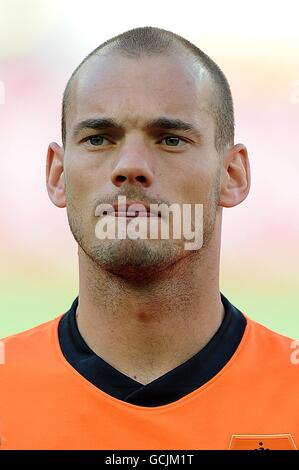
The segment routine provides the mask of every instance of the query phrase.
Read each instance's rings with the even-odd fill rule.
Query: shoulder
[[[272,375],[279,374],[280,379],[285,375],[289,376],[293,374],[299,378],[299,341],[293,338],[289,337],[277,332],[254,320],[245,315],[247,321],[247,325],[243,341],[242,354],[251,365],[255,365],[256,369],[260,371],[264,371],[265,374],[269,373]]]
[[[1,341],[2,354],[4,357],[4,361],[5,365],[10,365],[24,363],[28,361],[28,359],[37,359],[42,356],[43,351],[56,341],[59,321],[64,314],[60,314],[53,319],[21,332],[2,338]]]
[[[262,346],[267,347],[271,345],[280,349],[289,349],[292,342],[296,341],[295,338],[284,335],[252,319],[245,315],[249,329],[250,329],[250,333],[252,340],[263,341]]]
[[[4,337],[0,338],[1,341],[7,344],[11,343],[10,344],[22,341],[26,341],[34,338],[42,334],[43,334],[53,327],[55,323],[59,321],[63,314],[61,314],[52,319],[37,325],[29,329]]]

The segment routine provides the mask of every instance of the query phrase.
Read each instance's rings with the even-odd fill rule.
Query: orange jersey
[[[78,373],[63,356],[58,338],[59,317],[26,331],[4,339],[5,363],[0,365],[0,449],[116,449],[120,450],[159,449],[177,450],[182,449],[296,449],[299,445],[299,366],[290,359],[294,351],[291,347],[292,340],[272,331],[248,318],[245,332],[236,351],[219,373],[201,387],[172,403],[154,407],[137,406],[112,397],[95,386]]]

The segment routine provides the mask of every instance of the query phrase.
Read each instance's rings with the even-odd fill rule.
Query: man
[[[250,186],[250,170],[246,146],[234,143],[234,120],[231,93],[225,77],[217,65],[197,47],[171,32],[150,27],[131,30],[107,41],[86,57],[72,75],[64,93],[62,123],[63,147],[54,142],[49,145],[47,160],[47,188],[51,200],[57,207],[66,208],[70,227],[78,246],[80,292],[67,312],[48,322],[4,340],[6,362],[1,367],[0,436],[3,449],[294,449],[299,445],[298,371],[291,360],[292,341],[253,321],[234,306],[219,290],[219,271],[222,209],[238,205],[247,197]],[[191,223],[194,234],[201,233],[194,214],[202,206],[202,237],[197,238],[197,247],[188,248],[186,230],[179,238],[174,236],[178,221],[161,209],[176,204],[177,211],[186,204],[193,209]],[[151,221],[160,224],[158,237],[144,237]],[[134,239],[130,226],[138,217],[143,237]],[[162,229],[171,224],[170,237],[161,237]],[[114,228],[119,237],[102,237]]]

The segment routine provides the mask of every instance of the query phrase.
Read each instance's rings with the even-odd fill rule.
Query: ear
[[[51,142],[48,147],[47,159],[46,168],[46,179],[47,189],[49,196],[51,200],[56,206],[61,208],[66,207],[65,187],[64,172],[64,149],[54,142]]]
[[[241,203],[248,195],[250,188],[251,181],[250,168],[247,150],[243,144],[236,144],[225,153],[223,157],[222,171],[221,184],[221,188],[218,205],[224,207],[232,207]]]

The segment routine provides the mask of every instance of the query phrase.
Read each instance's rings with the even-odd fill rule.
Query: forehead
[[[211,119],[211,104],[213,93],[213,86],[208,72],[200,65],[178,53],[169,55],[144,56],[137,58],[129,58],[114,54],[101,55],[93,57],[82,67],[74,81],[70,98],[70,124],[77,122],[82,119],[103,115],[108,115],[125,121],[128,126],[137,124],[160,115],[166,115],[194,121],[200,121],[202,125]]]

